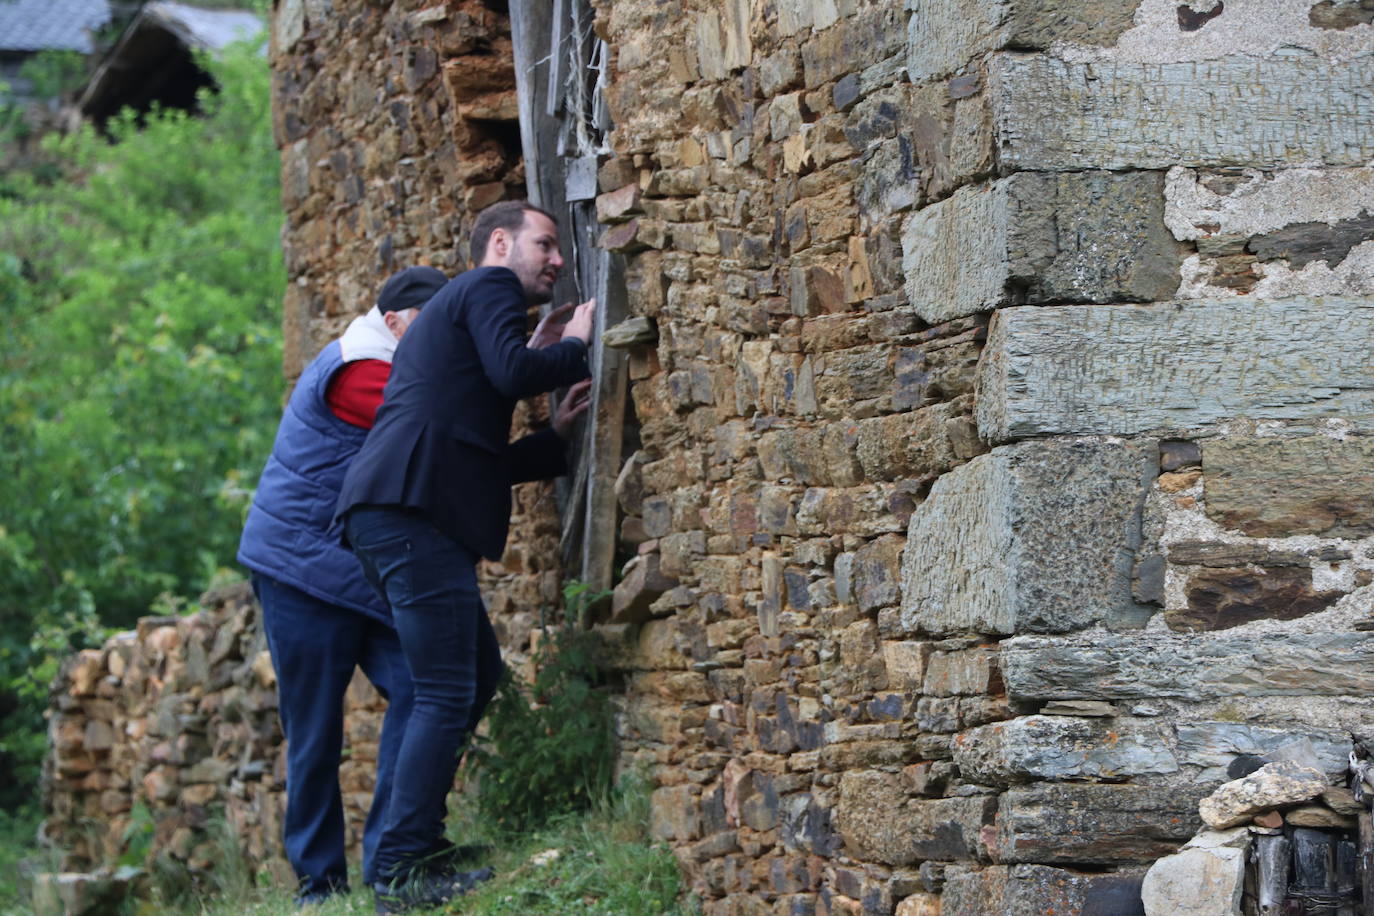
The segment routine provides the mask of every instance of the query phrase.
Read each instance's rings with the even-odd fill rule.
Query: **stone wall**
[[[625,726],[627,745],[657,763],[656,832],[673,842],[709,913],[1136,913],[1142,867],[1195,833],[1197,800],[1225,780],[1230,760],[1308,738],[1333,777],[1374,722],[1366,684],[1374,555],[1364,481],[1371,472],[1365,323],[1374,289],[1371,27],[1352,6],[1268,0],[1224,4],[781,0],[777,3],[601,4],[601,29],[615,49],[613,157],[601,169],[603,193],[639,188],[637,208],[605,237],[627,254],[631,310],[656,318],[661,340],[631,374],[643,438],[641,515],[664,573],[676,580],[641,628]]]
[[[194,872],[211,869],[224,850],[217,840],[220,817],[235,831],[252,871],[264,866],[286,887],[295,882],[281,849],[280,830],[285,802],[285,749],[278,721],[275,677],[260,624],[260,612],[248,586],[242,583],[207,592],[194,615],[142,618],[136,630],[117,635],[99,649],[86,650],[67,660],[53,685],[44,791],[45,836],[65,852],[62,871],[88,869],[117,860],[128,845],[162,851]],[[384,704],[360,674],[346,695],[345,759],[339,774],[351,845],[357,845],[369,802]]]
[[[603,245],[622,255],[629,311],[656,324],[658,342],[630,351],[630,391],[639,444],[616,484],[627,571],[601,635],[625,685],[620,726],[625,762],[644,761],[655,775],[654,833],[672,844],[708,914],[1009,914],[1138,912],[1143,869],[1197,831],[1197,800],[1225,781],[1230,761],[1306,738],[1333,777],[1354,744],[1374,737],[1374,590],[1369,327],[1374,310],[1374,25],[1359,3],[1334,0],[1079,1],[598,0],[596,30],[611,50],[606,96],[614,126],[598,172]],[[423,259],[446,267],[475,207],[520,188],[514,150],[472,142],[512,137],[513,106],[471,101],[507,46],[497,4],[282,0],[274,54],[288,211],[288,338],[320,344],[389,268]],[[557,584],[556,525],[525,491],[505,565],[488,570],[487,591],[509,648],[525,647],[530,616]],[[310,348],[292,344],[288,374]]]

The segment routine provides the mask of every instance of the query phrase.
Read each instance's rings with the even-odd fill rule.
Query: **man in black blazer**
[[[462,742],[473,731],[494,691],[502,666],[497,643],[478,591],[475,568],[479,558],[500,559],[508,533],[512,484],[566,473],[564,434],[586,405],[584,384],[563,402],[551,428],[509,443],[511,416],[519,399],[573,384],[588,376],[587,355],[595,302],[579,305],[556,341],[540,349],[525,346],[526,308],[547,301],[562,264],[555,223],[548,214],[524,202],[508,200],[482,211],[472,230],[472,256],[479,266],[449,282],[429,301],[398,346],[375,425],[347,473],[338,505],[346,536],[370,580],[388,599],[414,685],[414,702],[396,764],[396,776],[376,851],[378,913],[438,904],[471,886],[476,874],[457,875],[433,864],[445,849],[443,817]]]

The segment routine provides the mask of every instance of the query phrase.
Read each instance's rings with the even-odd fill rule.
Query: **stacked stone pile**
[[[284,749],[277,718],[275,678],[260,626],[258,608],[246,583],[211,591],[201,599],[202,610],[187,617],[143,617],[136,630],[113,637],[102,648],[84,651],[67,661],[54,684],[45,796],[47,815],[44,834],[66,852],[64,870],[86,869],[114,862],[124,850],[132,823],[135,843],[147,841],[152,853],[164,853],[196,870],[210,869],[220,854],[211,822],[221,818],[232,828],[251,867],[266,865],[289,882],[290,871],[281,858],[280,825],[284,801]],[[341,776],[352,842],[356,844],[369,801],[383,702],[360,677],[348,695],[347,757]]]
[[[1215,914],[1357,913],[1368,908],[1361,902],[1360,819],[1364,820],[1365,843],[1374,839],[1369,833],[1369,808],[1348,788],[1333,786],[1322,771],[1287,759],[1262,765],[1253,772],[1225,784],[1201,801],[1198,808],[1206,827],[1179,852],[1156,861],[1143,880],[1142,895],[1146,916],[1209,916]]]

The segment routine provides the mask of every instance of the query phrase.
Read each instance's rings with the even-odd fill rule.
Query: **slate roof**
[[[33,52],[50,49],[73,50],[88,54],[93,50],[90,33],[110,20],[111,13],[108,0],[0,0],[0,52]]]
[[[186,44],[210,50],[217,50],[234,41],[252,38],[265,27],[262,20],[252,12],[237,10],[208,10],[172,2],[148,2],[142,9],[141,15],[174,33]]]

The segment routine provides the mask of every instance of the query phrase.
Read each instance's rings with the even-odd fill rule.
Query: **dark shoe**
[[[375,911],[378,916],[389,916],[415,909],[439,906],[465,893],[493,876],[491,868],[482,868],[474,871],[422,874],[403,883],[376,882],[373,886],[375,897]]]
[[[322,904],[336,895],[346,895],[350,892],[346,882],[320,882],[315,886],[311,886],[314,882],[303,882],[303,886],[298,891],[293,900],[294,905],[299,908]]]

